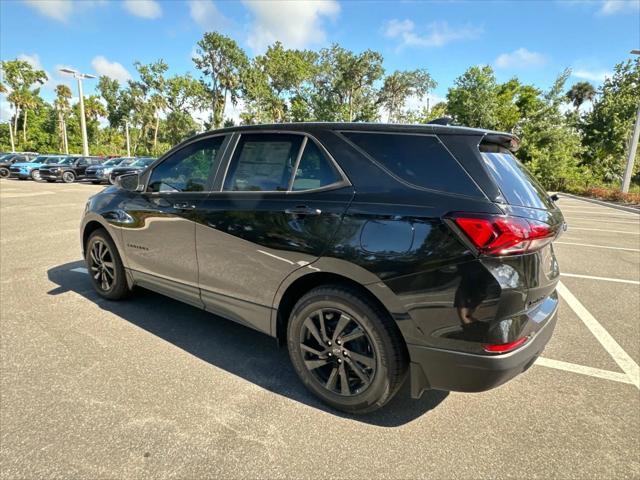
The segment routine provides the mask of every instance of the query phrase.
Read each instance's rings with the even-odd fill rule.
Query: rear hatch
[[[507,215],[526,219],[531,222],[539,222],[548,226],[554,240],[565,230],[566,226],[562,213],[548,193],[509,149],[504,146],[485,141],[481,143],[479,147],[484,166],[500,191],[502,198],[497,202]],[[527,308],[534,307],[547,297],[555,288],[559,275],[559,269],[551,242],[539,249],[533,249],[526,259],[527,282],[529,289],[526,304]]]

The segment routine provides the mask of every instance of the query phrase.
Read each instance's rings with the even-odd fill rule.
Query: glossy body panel
[[[230,134],[220,164],[211,173],[206,192],[178,193],[141,193],[109,188],[91,200],[82,228],[94,221],[102,222],[119,239],[116,243],[134,283],[150,288],[277,337],[287,322],[278,316],[284,299],[292,287],[312,278],[344,279],[363,287],[391,314],[410,351],[426,358],[434,351],[461,355],[460,359],[486,355],[481,345],[506,343],[524,337],[540,339],[515,363],[499,369],[509,371],[497,379],[488,373],[485,384],[488,388],[521,371],[546,343],[540,332],[550,335],[558,300],[554,292],[559,272],[552,245],[533,253],[503,257],[482,257],[448,219],[452,212],[521,216],[561,227],[564,221],[559,209],[539,210],[508,205],[480,162],[479,144],[488,133],[476,130],[428,126],[422,128],[396,126],[297,124],[222,130]],[[297,192],[220,191],[239,136],[246,132],[274,130],[308,135],[307,140],[317,142],[337,164],[345,181],[328,189]],[[481,194],[472,196],[408,187],[404,181],[391,175],[343,138],[339,132],[344,129],[436,134],[477,185]],[[179,150],[178,146],[140,176],[145,186],[151,170]],[[416,373],[418,386],[420,376],[435,376],[426,370]],[[191,143],[212,137],[206,134],[187,141]],[[464,370],[465,359],[451,367]],[[434,377],[434,386],[447,387]],[[481,389],[476,383],[468,389]]]

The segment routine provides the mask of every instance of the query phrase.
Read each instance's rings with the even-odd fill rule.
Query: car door
[[[85,158],[86,157],[82,157],[77,160],[74,168],[75,172],[77,178],[83,177],[85,174],[86,168],[88,167],[89,163],[89,159]]]
[[[207,310],[248,325],[269,334],[272,305],[278,286],[293,271],[300,268],[313,268],[312,263],[319,257],[338,228],[345,210],[353,196],[353,189],[341,170],[318,143],[306,135],[280,132],[276,133],[243,133],[234,139],[237,143],[232,155],[228,156],[225,175],[218,176],[216,188],[199,206],[200,220],[196,226],[196,242],[201,298]]]
[[[125,212],[131,220],[123,227],[123,240],[127,262],[136,283],[197,306],[202,306],[198,288],[198,270],[195,245],[195,228],[198,206],[206,198],[219,164],[222,148],[225,143],[225,136],[217,136],[197,140],[170,154],[145,174],[146,183],[145,192],[134,194],[132,200],[126,203]]]

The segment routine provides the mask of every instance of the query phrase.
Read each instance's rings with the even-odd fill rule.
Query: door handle
[[[177,210],[191,210],[195,209],[195,205],[191,204],[187,202],[178,202],[180,203],[175,203],[173,204],[173,208]]]
[[[285,209],[285,214],[296,215],[319,215],[323,212],[319,209],[309,207],[303,205]]]

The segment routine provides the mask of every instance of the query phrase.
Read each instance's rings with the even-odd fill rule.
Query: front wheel
[[[351,413],[366,413],[376,410],[384,405],[395,395],[405,378],[408,364],[405,344],[393,320],[373,302],[355,289],[341,286],[325,286],[313,289],[299,300],[292,311],[287,331],[288,349],[295,370],[306,387],[319,398],[336,409]]]
[[[76,180],[76,176],[73,172],[69,171],[67,171],[62,174],[62,181],[65,183],[72,183]]]
[[[37,181],[41,180],[40,174],[39,170],[35,169],[31,171],[30,175],[32,180]]]
[[[126,279],[124,267],[120,256],[115,245],[106,230],[102,229],[98,229],[91,234],[87,242],[85,254],[85,260],[90,277],[95,290],[101,296],[110,300],[119,300],[127,297],[130,292]]]
[[[8,178],[10,175],[10,170],[4,167],[3,167],[1,168],[0,169],[0,178]]]

